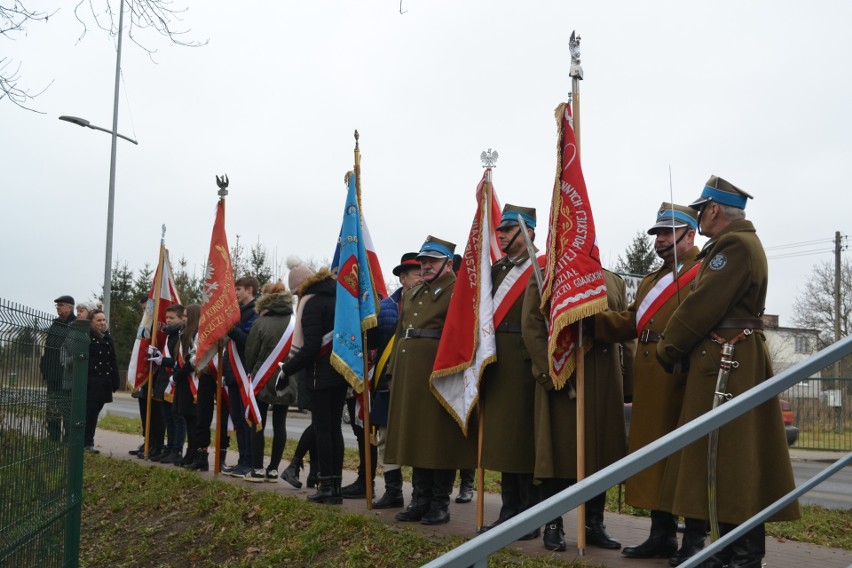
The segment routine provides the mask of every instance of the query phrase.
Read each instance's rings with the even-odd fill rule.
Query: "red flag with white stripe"
[[[144,310],[131,353],[127,377],[128,387],[132,390],[136,390],[148,380],[149,366],[147,359],[148,348],[152,343],[152,329],[156,329],[156,335],[155,346],[162,347],[166,342],[166,334],[161,330],[165,324],[165,312],[171,306],[180,303],[170,264],[168,251],[161,241],[161,255]],[[159,303],[155,298],[159,289]]]
[[[490,167],[485,173],[480,184],[482,190],[477,192],[477,207],[453,292],[430,379],[430,390],[461,427],[463,433],[467,436],[470,415],[478,400],[480,383],[485,367],[496,359],[496,344],[493,319],[494,313],[490,264],[492,255],[487,241],[493,233],[488,196],[491,192]]]

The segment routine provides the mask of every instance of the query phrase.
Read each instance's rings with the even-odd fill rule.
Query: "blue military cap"
[[[503,209],[501,220],[496,229],[506,229],[519,225],[518,216],[520,215],[529,229],[535,229],[536,223],[536,210],[533,208],[524,207],[506,204]]]
[[[698,230],[697,215],[697,210],[692,208],[666,202],[663,202],[659,207],[656,218],[656,223],[646,232],[652,236],[662,229],[674,229],[688,227],[694,230]]]
[[[424,257],[441,258],[452,259],[456,245],[450,242],[439,239],[430,235],[428,235],[418,254],[417,259]]]
[[[700,198],[688,206],[694,209],[701,209],[704,204],[711,201],[745,210],[747,199],[754,199],[751,195],[723,179],[717,176],[712,176],[705,184]]]

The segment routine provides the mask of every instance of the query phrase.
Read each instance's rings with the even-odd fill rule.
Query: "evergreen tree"
[[[248,271],[245,275],[254,276],[258,281],[261,288],[267,283],[272,280],[272,270],[267,261],[267,253],[265,248],[259,241],[251,247],[249,255],[248,266]]]
[[[642,231],[637,231],[631,243],[625,251],[625,260],[619,255],[614,272],[626,273],[643,276],[658,268],[662,262],[657,256],[653,244],[653,240],[651,236]]]
[[[173,266],[175,284],[181,303],[185,306],[195,303],[199,303],[201,300],[202,281],[194,272],[190,275],[187,269],[188,261],[182,256],[178,262],[177,271]]]

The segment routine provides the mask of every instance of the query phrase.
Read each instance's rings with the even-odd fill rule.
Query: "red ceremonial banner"
[[[204,368],[217,352],[217,342],[227,335],[228,331],[240,321],[240,312],[235,290],[233,272],[225,229],[225,201],[221,198],[218,203],[202,290],[202,305],[198,332],[196,369]]]
[[[127,377],[128,386],[131,390],[135,390],[147,382],[150,366],[147,360],[147,350],[152,344],[152,329],[156,329],[156,340],[153,344],[162,350],[165,346],[166,336],[162,329],[165,324],[165,316],[167,308],[180,302],[172,272],[168,252],[162,244],[160,258],[154,278],[132,350]],[[156,292],[160,281],[159,290],[160,297],[157,303]]]
[[[550,372],[556,389],[565,385],[576,366],[576,331],[570,324],[604,310],[607,306],[606,289],[597,243],[592,211],[580,163],[579,152],[574,132],[570,104],[561,103],[555,111],[558,128],[557,174],[555,180],[550,215],[545,279],[540,308],[549,320],[549,335]]]

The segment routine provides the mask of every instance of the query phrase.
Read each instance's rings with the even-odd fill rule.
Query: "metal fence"
[[[852,451],[852,392],[852,378],[833,378],[824,376],[820,378],[810,378],[797,384],[781,393],[780,397],[788,402],[794,418],[794,426],[798,431],[792,447],[806,449],[840,451]]]
[[[0,298],[0,566],[31,567],[78,566],[82,491],[83,437],[88,359],[88,325],[68,325],[55,321],[55,317]]]
[[[425,565],[426,568],[452,568],[463,567],[486,568],[488,556],[509,545],[525,534],[584,503],[594,496],[603,492],[724,425],[773,397],[792,388],[826,366],[852,353],[852,336],[848,336],[811,357],[794,365],[715,409],[708,412],[561,492],[521,513],[487,532],[472,539]],[[681,568],[693,568],[789,503],[852,462],[852,451],[830,467],[774,503],[682,564]]]

